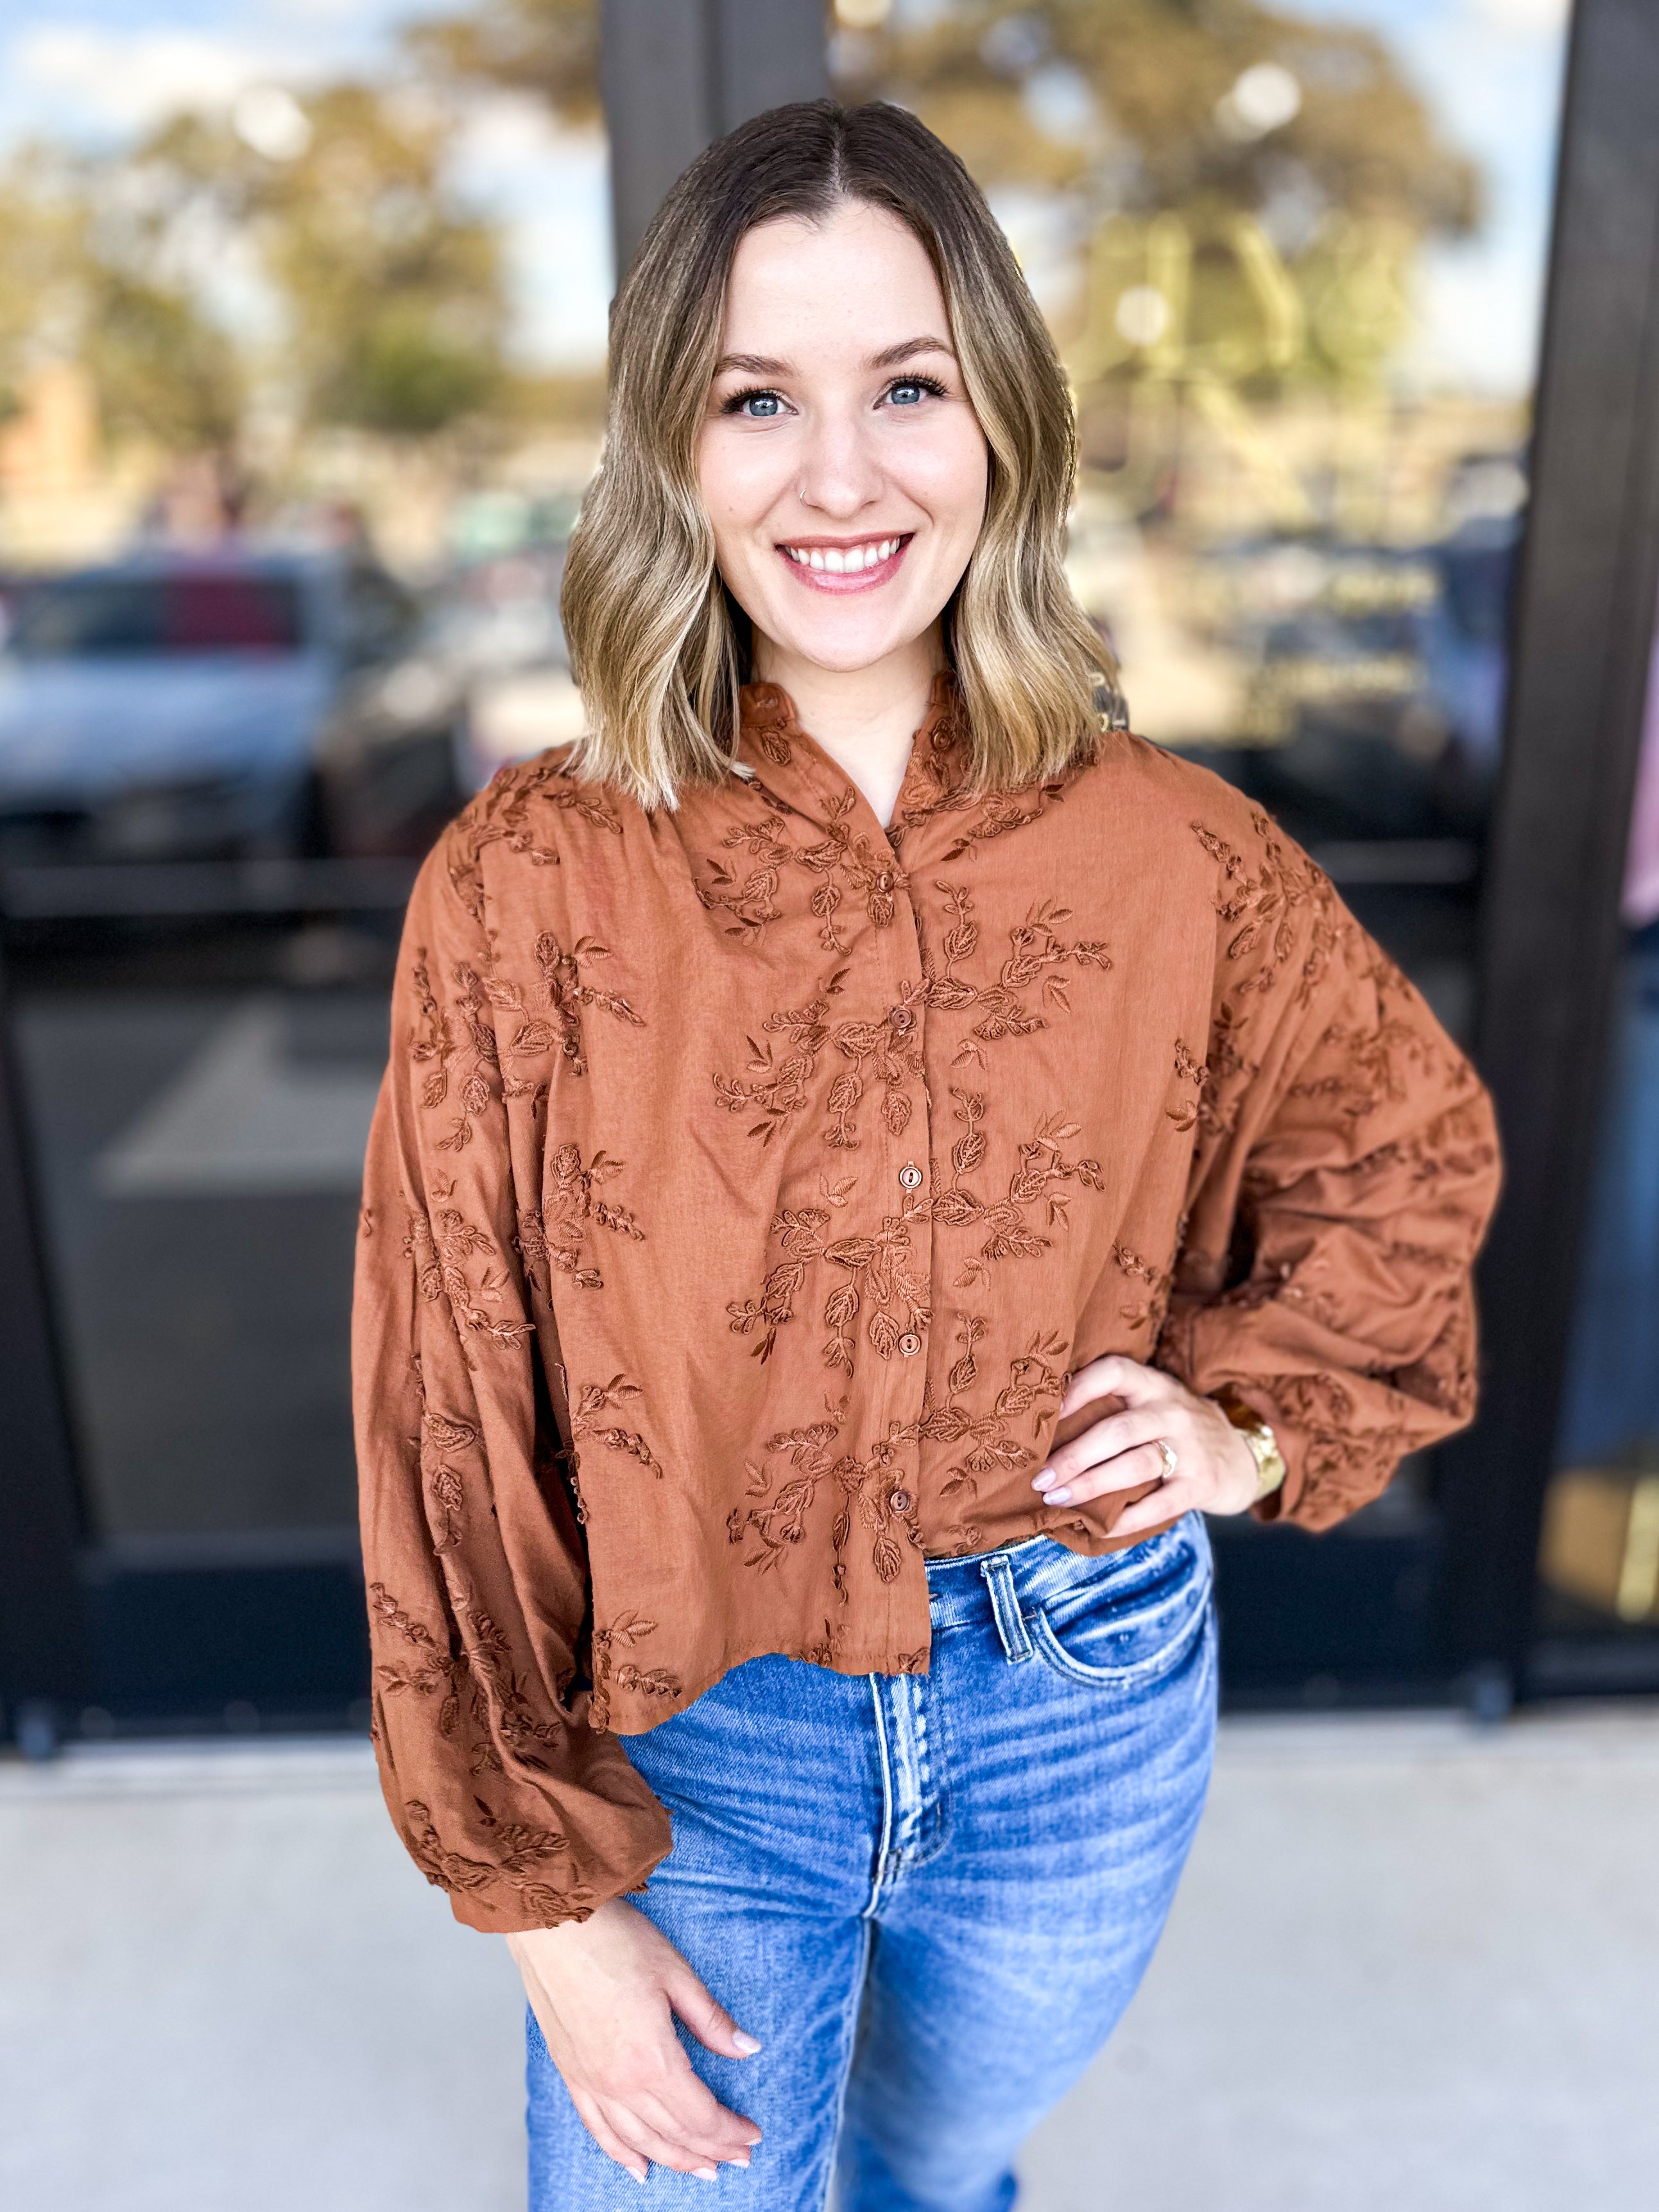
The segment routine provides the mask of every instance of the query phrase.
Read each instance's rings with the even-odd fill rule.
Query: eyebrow
[[[895,367],[922,353],[940,353],[954,360],[954,349],[941,338],[923,335],[902,341],[870,357],[866,365],[874,370]],[[714,376],[734,372],[765,376],[787,375],[791,371],[791,364],[780,359],[749,354],[726,354],[715,363]]]

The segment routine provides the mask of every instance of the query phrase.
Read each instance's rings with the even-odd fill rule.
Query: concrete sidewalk
[[[1659,2201],[1659,1714],[1632,1711],[1526,1718],[1490,1734],[1443,1718],[1243,1722],[1225,1729],[1211,1807],[1164,1948],[1117,2039],[1029,2148],[1022,2212],[1642,2212]],[[45,1770],[0,1765],[0,2203],[22,2212],[509,2212],[521,2205],[519,1996],[504,1947],[457,1928],[392,1838],[364,1747],[319,1744],[80,1751]]]

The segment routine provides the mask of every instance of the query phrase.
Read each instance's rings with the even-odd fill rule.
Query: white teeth
[[[817,571],[840,574],[856,574],[893,557],[902,540],[894,538],[870,544],[843,548],[836,547],[804,549],[787,546],[782,548],[793,561]]]

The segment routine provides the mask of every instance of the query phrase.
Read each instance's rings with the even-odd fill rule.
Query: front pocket
[[[1100,1687],[1128,1687],[1154,1680],[1176,1667],[1204,1627],[1208,1613],[1212,1575],[1207,1555],[1183,1539],[1170,1573],[1148,1586],[1144,1583],[1115,1599],[1109,1584],[1079,1595],[1081,1601],[1070,1605],[1064,1596],[1034,1612],[1030,1623],[1035,1649],[1048,1665],[1065,1676]]]

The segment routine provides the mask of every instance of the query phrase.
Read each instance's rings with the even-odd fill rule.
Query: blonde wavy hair
[[[941,286],[966,391],[989,447],[988,490],[981,533],[944,620],[946,647],[966,713],[975,786],[1005,790],[1054,775],[1090,753],[1102,720],[1121,719],[1102,638],[1073,595],[1063,569],[1065,526],[1078,465],[1074,413],[1060,359],[1005,237],[961,161],[907,111],[880,102],[848,108],[826,100],[781,106],[754,118],[706,149],[677,181],[641,242],[611,312],[608,420],[602,459],[570,543],[561,608],[587,727],[571,763],[577,773],[624,788],[647,807],[673,807],[682,789],[720,781],[730,771],[738,729],[738,691],[748,677],[749,623],[720,580],[694,459],[718,352],[728,276],[738,241],[755,225],[785,217],[821,221],[842,202],[867,203],[903,221],[928,252]]]

